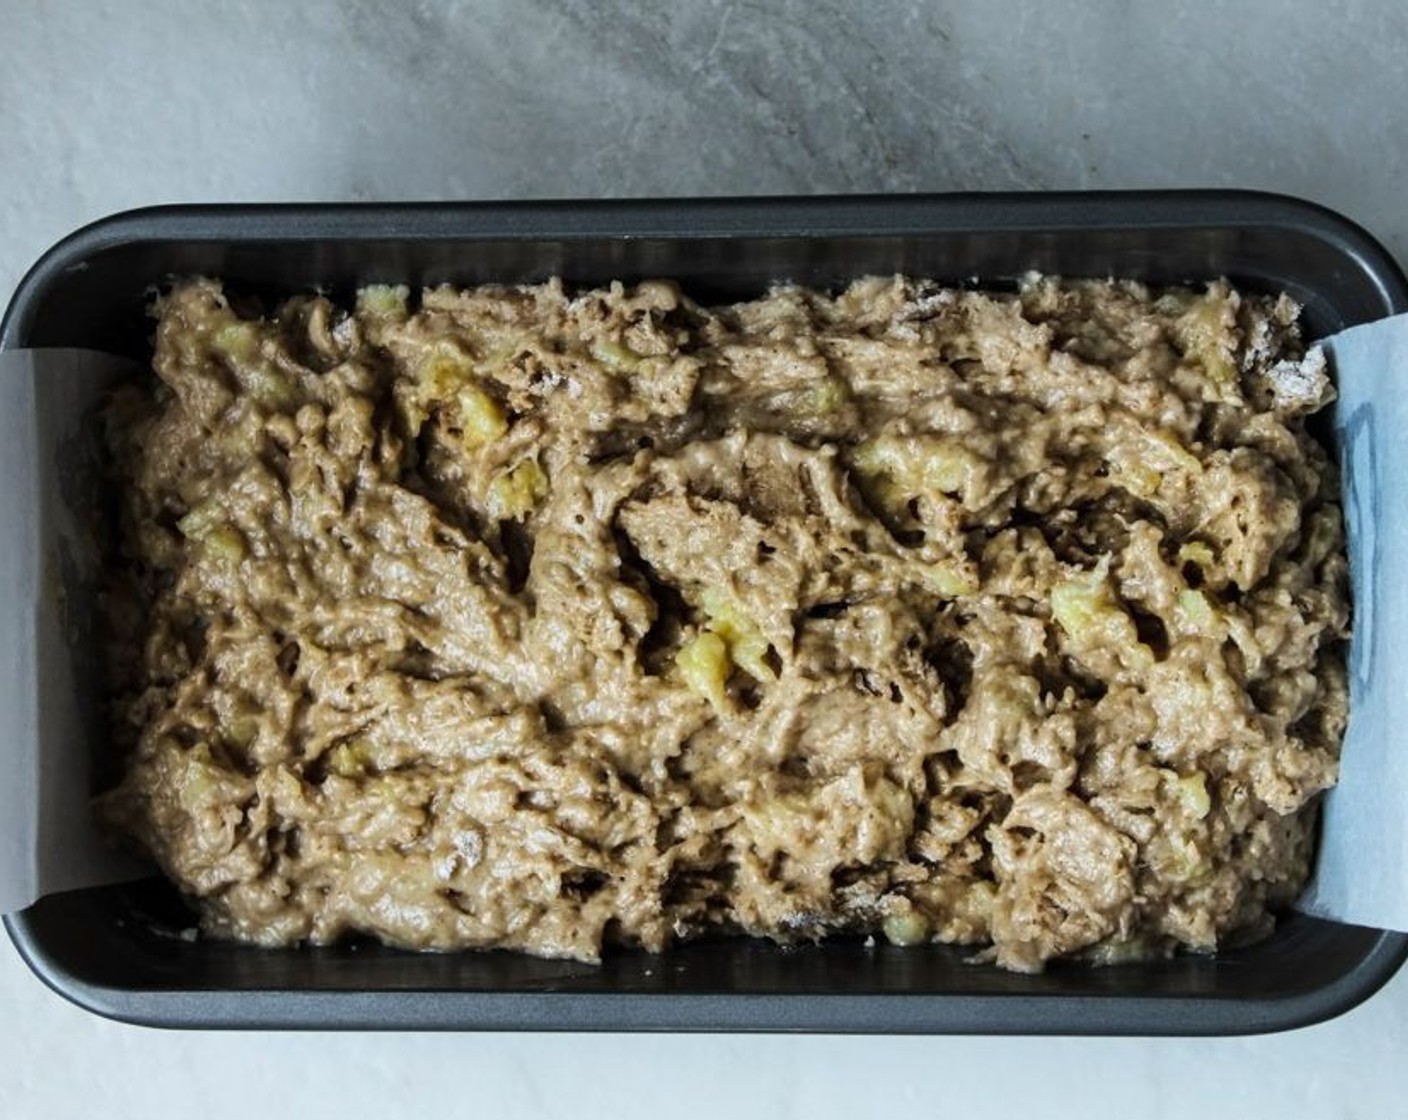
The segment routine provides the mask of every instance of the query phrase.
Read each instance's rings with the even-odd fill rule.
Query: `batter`
[[[592,961],[613,943],[657,950],[698,935],[741,932],[793,943],[841,932],[984,946],[1000,966],[1032,972],[1059,955],[1127,961],[1264,933],[1307,875],[1315,795],[1333,783],[1346,710],[1347,582],[1336,472],[1304,421],[1333,396],[1321,355],[1302,347],[1291,300],[1239,294],[1221,281],[1198,291],[1028,277],[1014,293],[959,291],[904,277],[864,278],[835,295],[782,285],[756,301],[706,310],[662,280],[575,293],[562,286],[361,290],[352,309],[302,295],[262,318],[207,279],[181,283],[157,302],[156,382],[119,393],[107,414],[123,495],[124,555],[111,584],[113,686],[127,776],[99,805],[199,906],[207,933],[272,946],[366,934],[411,948],[502,947]]]

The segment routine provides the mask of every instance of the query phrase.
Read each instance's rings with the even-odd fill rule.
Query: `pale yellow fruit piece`
[[[1121,461],[1112,463],[1115,478],[1123,487],[1136,496],[1147,498],[1156,494],[1162,482],[1162,474],[1146,464],[1138,461]]]
[[[1136,625],[1115,597],[1108,575],[1109,560],[1106,556],[1092,572],[1057,585],[1051,590],[1050,601],[1053,616],[1078,646],[1102,646],[1118,650],[1128,666],[1146,669],[1154,661],[1153,650],[1138,640]]]
[[[226,361],[243,389],[258,403],[277,411],[293,411],[302,400],[294,378],[275,366],[261,354],[261,331],[259,323],[231,320],[215,329],[210,338],[211,350]]]
[[[223,776],[218,766],[214,763],[207,745],[202,743],[185,752],[182,758],[183,764],[177,786],[177,797],[182,809],[189,814],[196,815],[220,798]],[[172,749],[180,754],[180,748],[173,744]]]
[[[195,540],[202,538],[225,520],[225,512],[221,504],[216,499],[208,499],[193,507],[177,521],[177,528],[186,538]]]
[[[371,755],[368,745],[361,739],[351,739],[337,745],[328,752],[326,765],[329,772],[345,778],[354,778],[365,775],[371,767]]]
[[[1181,545],[1178,552],[1178,559],[1180,564],[1193,563],[1205,570],[1211,567],[1214,563],[1216,558],[1211,546],[1204,542],[1198,541],[1190,541]]]
[[[241,370],[239,376],[244,386],[253,398],[264,406],[279,412],[294,412],[301,402],[301,396],[293,379],[285,373],[267,364],[256,363]]]
[[[911,495],[938,492],[953,494],[961,493],[972,470],[980,464],[978,458],[961,445],[937,436],[896,437],[882,436],[861,444],[856,449],[852,459],[858,471],[869,476],[882,476],[892,481],[897,489]]]
[[[237,748],[244,749],[250,746],[258,736],[259,728],[259,722],[256,716],[252,714],[244,714],[234,718],[225,729],[225,737],[228,742]]]
[[[1189,814],[1199,820],[1206,818],[1211,809],[1211,799],[1207,789],[1205,776],[1200,772],[1184,776],[1175,776],[1177,796]]]
[[[477,386],[468,385],[459,390],[457,397],[464,443],[468,449],[475,449],[490,444],[502,437],[508,430],[508,421],[503,409],[494,398]]]
[[[247,363],[253,360],[259,352],[260,332],[256,323],[235,320],[220,326],[210,335],[210,346],[215,353],[233,362]]]
[[[675,662],[683,680],[690,689],[706,700],[719,712],[726,712],[730,707],[726,684],[732,666],[725,640],[715,633],[704,630],[683,646],[676,655]]]
[[[957,561],[940,562],[928,567],[924,571],[925,581],[943,598],[955,598],[976,593],[979,589],[978,581]]]
[[[836,411],[845,406],[850,400],[850,393],[848,385],[838,377],[824,377],[808,387],[802,397],[803,409],[816,414],[828,414]]]
[[[369,285],[357,291],[356,312],[370,317],[403,320],[407,317],[408,310],[409,288],[404,285]]]
[[[448,343],[441,343],[420,366],[418,373],[418,385],[421,397],[428,402],[453,400],[464,386],[472,382],[474,374],[474,366],[468,357]]]
[[[536,509],[537,505],[548,494],[548,478],[536,460],[527,459],[508,471],[497,476],[490,485],[488,492],[489,515],[498,520],[523,520]]]
[[[1214,629],[1221,620],[1221,615],[1201,590],[1188,589],[1181,592],[1178,597],[1178,613],[1181,621],[1195,630],[1202,631]]]
[[[776,680],[776,673],[766,659],[769,644],[757,625],[730,596],[715,589],[709,589],[704,592],[701,605],[708,619],[708,629],[723,639],[733,662],[760,682]]]
[[[1222,391],[1225,400],[1237,397],[1237,368],[1234,360],[1233,343],[1229,322],[1233,310],[1226,295],[1210,292],[1196,300],[1177,322],[1176,331],[1186,353],[1200,363],[1211,381]]]
[[[1147,463],[1158,471],[1182,470],[1192,474],[1202,474],[1202,463],[1173,433],[1159,429],[1145,432]]]
[[[628,372],[636,370],[645,356],[634,351],[618,342],[608,339],[593,341],[590,350],[592,357],[611,370],[621,372]]]
[[[899,946],[910,946],[924,943],[928,941],[930,934],[929,922],[922,914],[910,910],[906,912],[892,915],[884,919],[881,930],[888,941]]]
[[[205,555],[222,563],[239,564],[248,556],[248,546],[243,534],[235,527],[228,523],[222,523],[209,530],[202,539]]]

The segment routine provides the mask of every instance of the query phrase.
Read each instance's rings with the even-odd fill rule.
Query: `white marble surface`
[[[444,198],[1205,185],[1271,188],[1314,198],[1359,219],[1403,258],[1408,252],[1406,9],[1387,0],[1349,4],[1116,3],[1016,5],[810,1],[701,3],[557,2],[382,3],[6,0],[0,11],[0,300],[43,248],[81,223],[120,208],[165,201]],[[0,1118],[174,1117],[460,1115],[672,1116],[746,1114],[813,1117],[907,1110],[964,1117],[980,1109],[1036,1117],[1381,1117],[1402,1115],[1408,1082],[1408,974],[1340,1021],[1284,1036],[1226,1041],[180,1034],[111,1025],[70,1007],[42,988],[6,944],[0,945]]]

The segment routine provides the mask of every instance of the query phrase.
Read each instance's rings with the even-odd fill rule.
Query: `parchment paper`
[[[93,634],[99,561],[92,529],[92,509],[98,495],[97,433],[91,412],[111,383],[132,372],[131,365],[106,355],[72,349],[0,353],[0,629],[0,914],[19,909],[50,892],[128,879],[145,873],[135,862],[117,855],[102,840],[88,806],[95,758],[105,740],[99,668]]]
[[[1315,875],[1297,906],[1304,912],[1364,926],[1408,931],[1408,315],[1400,315],[1343,331],[1324,344],[1336,370],[1339,392],[1334,418],[1340,444],[1354,609],[1350,662],[1350,720],[1342,752],[1339,785],[1325,798],[1323,834]]]

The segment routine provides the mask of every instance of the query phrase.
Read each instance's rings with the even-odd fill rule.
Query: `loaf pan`
[[[1309,335],[1317,337],[1408,309],[1408,284],[1386,252],[1358,227],[1329,211],[1287,198],[1241,192],[910,196],[635,202],[176,207],[136,211],[100,221],[56,245],[23,279],[0,326],[0,348],[85,347],[146,359],[151,341],[146,308],[154,284],[193,273],[222,276],[234,290],[277,296],[316,287],[346,297],[361,283],[528,282],[559,274],[572,284],[671,276],[703,302],[756,296],[774,279],[831,287],[861,274],[903,272],[953,282],[1005,286],[1030,269],[1070,276],[1121,276],[1168,284],[1226,276],[1247,290],[1287,292],[1302,304]],[[938,946],[899,948],[847,939],[793,950],[741,939],[690,944],[660,956],[619,950],[598,967],[497,952],[416,954],[365,943],[275,951],[181,937],[192,918],[168,885],[153,880],[51,895],[5,921],[11,938],[34,971],[57,992],[102,1016],[167,1027],[717,1030],[949,1033],[1236,1034],[1284,1029],[1336,1016],[1384,984],[1408,955],[1408,937],[1287,914],[1270,940],[1205,956],[1102,968],[1060,962],[1034,977],[967,963],[971,950]]]

